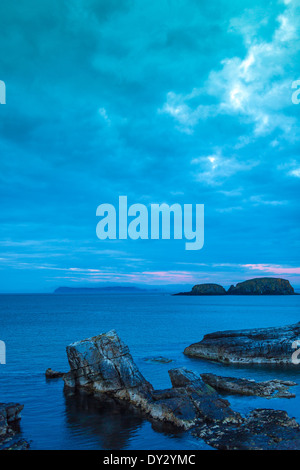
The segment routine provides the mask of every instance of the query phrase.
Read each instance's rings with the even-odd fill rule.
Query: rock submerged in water
[[[253,380],[249,380],[244,378],[239,378],[219,376],[209,373],[201,374],[201,377],[205,383],[211,386],[218,391],[225,392],[229,394],[236,394],[250,396],[256,396],[270,398],[294,398],[296,394],[292,394],[289,390],[289,387],[298,385],[295,382],[279,380],[276,379],[267,381],[257,382]]]
[[[29,444],[24,440],[16,440],[17,433],[13,428],[16,424],[21,418],[21,412],[25,406],[17,403],[0,403],[0,450],[24,450],[29,448]]]
[[[294,290],[289,281],[284,279],[276,278],[256,278],[239,283],[235,286],[231,286],[228,291],[228,295],[294,295]]]
[[[226,295],[226,290],[221,285],[209,283],[210,284],[200,284],[193,286],[191,292],[182,293],[174,294],[176,295],[197,296],[222,295]]]
[[[55,379],[62,378],[64,375],[64,373],[62,372],[55,371],[50,368],[48,368],[45,373],[45,375],[47,379]]]
[[[238,363],[261,364],[288,364],[292,365],[293,343],[300,339],[300,322],[296,324],[282,327],[252,329],[238,330],[232,330],[207,334],[200,342],[192,344],[184,350],[184,354],[188,356],[211,360],[223,363]]]
[[[152,356],[154,357],[150,357],[144,358],[144,361],[147,362],[163,364],[167,364],[173,362],[173,360],[162,356]]]
[[[221,397],[216,390],[199,376],[184,368],[168,370],[173,388],[162,390],[154,390],[152,386],[142,375],[135,364],[126,345],[121,341],[116,332],[112,331],[75,343],[66,348],[71,369],[63,378],[67,389],[72,389],[76,392],[82,390],[90,393],[100,401],[109,398],[126,401],[138,408],[151,418],[186,429],[191,429],[194,435],[202,439],[209,445],[218,449],[300,449],[300,425],[284,411],[264,410],[255,410],[245,417],[232,410],[228,401]]]

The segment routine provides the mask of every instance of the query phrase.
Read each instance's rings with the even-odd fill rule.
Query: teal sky
[[[0,292],[48,292],[61,285],[73,286],[128,283],[153,285],[219,282],[226,286],[252,277],[265,276],[283,277],[300,287],[299,237],[300,129],[299,120],[300,106],[292,103],[292,83],[300,78],[300,0],[269,1],[243,0],[140,0],[21,0],[16,3],[1,1],[0,79],[6,83],[6,105],[0,105],[0,187],[1,195]],[[119,195],[127,195],[129,203],[205,204],[205,245],[201,251],[184,251],[185,241],[126,240],[100,241],[96,236],[96,207],[102,203],[117,204]]]

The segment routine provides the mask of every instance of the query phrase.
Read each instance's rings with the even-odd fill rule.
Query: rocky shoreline
[[[210,373],[201,374],[201,377],[206,384],[209,385],[218,391],[225,392],[229,394],[238,395],[253,396],[269,398],[295,398],[296,395],[290,392],[289,388],[298,384],[291,381],[285,381],[276,379],[259,382],[242,378],[218,376]]]
[[[139,410],[150,419],[181,428],[204,440],[207,444],[217,449],[250,449],[254,450],[281,449],[300,449],[300,425],[284,411],[265,409],[256,409],[245,417],[233,410],[228,401],[219,395],[218,391],[225,391],[230,394],[245,394],[273,398],[277,396],[288,398],[295,396],[287,389],[295,384],[291,382],[274,380],[261,383],[248,380],[204,374],[200,376],[184,368],[172,369],[168,371],[172,387],[164,390],[156,390],[143,376],[134,362],[127,345],[122,342],[115,331],[111,331],[71,344],[66,348],[71,371],[63,375],[66,391],[76,393],[84,392],[99,400],[111,399],[127,403]]]
[[[21,411],[23,410],[24,406],[17,403],[0,403],[0,450],[25,450],[29,448],[29,443],[23,439],[18,439],[18,424],[21,418]]]
[[[239,283],[235,286],[231,285],[227,292],[221,285],[209,283],[210,284],[198,284],[194,286],[190,292],[182,292],[173,295],[178,296],[203,296],[226,295],[297,295],[288,280],[277,278],[270,278],[256,278]]]
[[[293,365],[292,360],[292,355],[295,350],[294,344],[300,337],[300,322],[296,324],[283,327],[265,328],[238,330],[232,330],[212,333],[205,335],[201,341],[190,345],[184,350],[184,354],[190,357],[194,357],[223,363],[264,364],[278,364]]]

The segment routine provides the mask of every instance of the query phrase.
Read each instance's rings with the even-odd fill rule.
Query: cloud
[[[228,178],[237,173],[250,170],[259,164],[259,161],[240,161],[237,156],[227,157],[223,156],[220,150],[219,150],[213,154],[207,156],[203,156],[192,159],[191,164],[197,168],[194,172],[194,178],[197,180],[213,186],[220,185]]]
[[[188,94],[177,94],[173,91],[168,93],[166,101],[160,111],[168,114],[179,124],[178,129],[184,132],[192,133],[201,121],[221,115],[237,116],[245,122],[252,125],[254,137],[269,135],[276,129],[280,130],[283,138],[298,140],[299,130],[296,117],[290,115],[285,111],[291,104],[291,85],[293,76],[286,76],[286,70],[291,62],[296,61],[300,49],[299,32],[300,23],[297,6],[287,3],[285,11],[276,18],[277,25],[269,42],[264,39],[255,38],[255,32],[261,27],[260,23],[251,23],[248,15],[235,21],[231,19],[231,28],[242,35],[247,48],[244,57],[227,57],[222,60],[218,70],[211,70],[205,83]],[[205,103],[205,94],[216,99],[218,104],[200,104],[193,106],[196,97],[199,102],[199,95]]]
[[[296,168],[296,169],[291,170],[288,174],[292,176],[294,176],[298,178],[300,178],[300,168]]]
[[[171,8],[169,0],[138,2],[127,0],[77,0],[73,2],[20,0],[17,9],[7,1],[0,4],[2,24],[0,48],[0,70],[7,87],[7,104],[1,107],[0,131],[1,263],[1,290],[32,291],[52,289],[67,276],[70,284],[87,278],[100,283],[108,277],[117,279],[139,279],[143,282],[180,278],[191,283],[209,279],[239,281],[255,271],[242,267],[246,262],[298,266],[299,240],[298,208],[299,180],[299,108],[291,103],[291,83],[299,78],[299,1],[267,3],[263,6],[259,0],[203,2],[194,1],[174,2]],[[208,266],[202,273],[201,267],[178,270],[177,264],[195,261],[195,254],[185,252],[183,243],[152,241],[142,243],[123,240],[100,242],[96,237],[96,207],[102,203],[117,204],[118,195],[127,194],[129,203],[205,203],[205,247],[196,254],[197,262]]]
[[[289,267],[278,265],[255,264],[254,264],[246,264],[242,266],[256,271],[262,271],[268,273],[276,274],[280,275],[293,274],[300,274],[300,267]]]

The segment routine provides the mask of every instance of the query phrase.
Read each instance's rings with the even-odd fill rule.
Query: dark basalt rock
[[[294,398],[296,395],[291,393],[288,388],[289,387],[297,385],[296,383],[291,381],[273,380],[257,382],[243,378],[238,378],[218,376],[217,375],[208,373],[209,374],[201,374],[201,377],[205,383],[217,390],[231,394],[236,394],[250,396],[256,396],[270,398]]]
[[[61,378],[65,375],[64,374],[63,372],[59,372],[55,371],[50,368],[48,368],[45,373],[46,378],[49,379],[56,379]]]
[[[17,450],[22,450],[28,448],[29,444],[24,440],[15,441],[15,437],[17,434],[14,428],[18,422],[21,418],[20,414],[24,406],[19,404],[13,403],[0,403],[0,450],[8,450],[12,449]]]
[[[294,295],[294,290],[289,281],[284,279],[276,278],[270,278],[258,278],[249,280],[239,283],[235,286],[232,285],[229,289],[227,293],[230,295]]]
[[[266,328],[238,330],[232,330],[221,332],[217,332],[205,335],[201,342],[192,344],[183,351],[185,355],[226,363],[287,364],[292,365],[293,343],[300,338],[300,322],[296,324],[283,327]]]
[[[135,365],[127,347],[120,339],[114,330],[107,333],[75,343],[67,347],[68,358],[72,370],[63,376],[66,389],[74,394],[81,390],[90,394],[95,398],[104,402],[109,398],[124,403],[144,413],[151,419],[188,430],[192,429],[193,434],[203,439],[208,444],[218,449],[300,449],[300,428],[298,423],[283,411],[265,410],[255,410],[245,418],[232,410],[228,401],[220,397],[215,389],[203,381],[201,377],[183,368],[169,370],[172,388],[162,390],[154,390],[151,384],[146,381]]]
[[[101,399],[100,393],[104,393],[115,398],[126,401],[138,407],[151,417],[155,419],[188,429],[204,418],[211,421],[220,420],[226,420],[236,422],[240,421],[240,415],[232,411],[227,401],[220,398],[216,392],[202,381],[201,377],[183,369],[174,369],[169,372],[173,388],[165,390],[155,391],[152,386],[140,373],[131,356],[128,347],[121,341],[116,332],[113,330],[107,333],[75,343],[66,348],[71,369],[63,378],[66,387],[90,392]]]
[[[73,388],[84,388],[91,391],[102,392],[112,392],[121,394],[129,390],[142,388],[146,390],[153,388],[145,379],[140,372],[134,362],[127,346],[119,338],[115,330],[112,330],[107,333],[103,334],[74,343],[67,347],[68,360],[71,368],[70,372],[66,373],[63,378],[65,382],[66,386]]]
[[[215,284],[210,284],[212,283],[208,284],[201,284],[193,286],[193,287],[191,292],[182,293],[174,294],[177,295],[198,296],[221,295],[226,295],[226,291],[221,285]]]
[[[285,411],[264,409],[258,409],[251,412],[244,420],[242,424],[237,425],[224,423],[216,424],[212,427],[207,424],[197,427],[193,432],[194,436],[201,437],[209,445],[220,450],[299,450],[300,446],[300,427],[293,417],[291,419]]]

